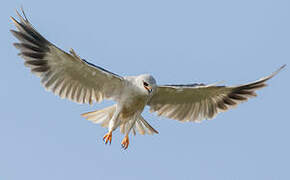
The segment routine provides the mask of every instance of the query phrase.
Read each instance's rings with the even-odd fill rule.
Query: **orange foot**
[[[122,141],[121,143],[122,147],[122,148],[127,149],[129,145],[129,138],[127,134]]]
[[[109,142],[111,144],[112,137],[112,133],[110,130],[105,136],[104,134],[103,140],[105,143],[106,144]]]

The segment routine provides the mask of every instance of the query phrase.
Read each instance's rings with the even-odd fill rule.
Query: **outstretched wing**
[[[266,86],[265,82],[275,76],[281,69],[285,67],[285,65],[272,74],[257,81],[250,83],[242,85],[229,87],[223,86],[208,85],[208,86],[202,84],[182,85],[173,85],[159,86],[156,93],[152,97],[148,104],[150,107],[150,112],[157,112],[158,116],[163,116],[185,122],[188,121],[200,122],[204,119],[211,119],[215,117],[219,112],[225,111],[233,107],[242,102],[247,101],[249,98],[257,96],[256,95],[255,91],[262,88]]]
[[[26,17],[22,10],[23,17],[17,12],[20,22],[11,17],[18,31],[11,30],[12,34],[21,42],[17,43],[13,45],[20,50],[19,54],[25,61],[25,65],[31,69],[31,72],[35,74],[41,78],[41,82],[46,89],[58,95],[62,98],[66,98],[78,103],[87,103],[91,104],[94,102],[99,102],[105,99],[110,99],[117,100],[123,86],[123,78],[100,67],[94,65],[82,59],[71,49],[69,54],[63,51],[51,43],[35,30]]]

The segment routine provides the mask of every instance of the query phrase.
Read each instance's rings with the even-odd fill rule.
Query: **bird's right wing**
[[[11,18],[18,30],[19,31],[11,30],[12,34],[21,42],[17,43],[13,45],[20,50],[19,54],[25,61],[25,65],[31,68],[31,72],[35,74],[41,78],[41,82],[46,89],[58,95],[62,98],[66,98],[78,103],[87,103],[91,104],[94,102],[99,102],[105,99],[117,100],[123,87],[123,78],[100,67],[94,65],[82,59],[71,49],[69,54],[63,51],[51,43],[35,30],[26,17],[22,10],[24,18],[17,12],[20,19],[20,23],[12,17]]]
[[[157,92],[153,95],[151,99],[148,103],[151,112],[157,112],[158,115],[163,116],[181,121],[186,121],[199,122],[205,119],[210,119],[214,117],[219,113],[227,110],[233,107],[242,102],[247,101],[249,98],[257,96],[256,95],[255,91],[266,86],[265,82],[270,79],[278,73],[281,69],[285,67],[284,65],[274,73],[259,80],[251,83],[235,86],[221,86],[197,84],[193,85],[169,85],[161,86],[157,87]]]

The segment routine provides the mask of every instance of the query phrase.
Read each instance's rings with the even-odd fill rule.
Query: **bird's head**
[[[152,75],[144,74],[145,75],[141,75],[137,77],[137,81],[138,85],[141,89],[144,92],[149,95],[152,95],[154,92],[157,86],[156,84],[156,80],[154,79]]]

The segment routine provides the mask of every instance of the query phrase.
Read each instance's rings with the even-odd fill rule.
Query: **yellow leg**
[[[104,134],[103,140],[105,143],[106,144],[109,142],[111,145],[112,135],[112,131],[109,131],[105,136]]]
[[[124,149],[127,149],[129,145],[129,138],[127,134],[122,141],[121,144]]]

